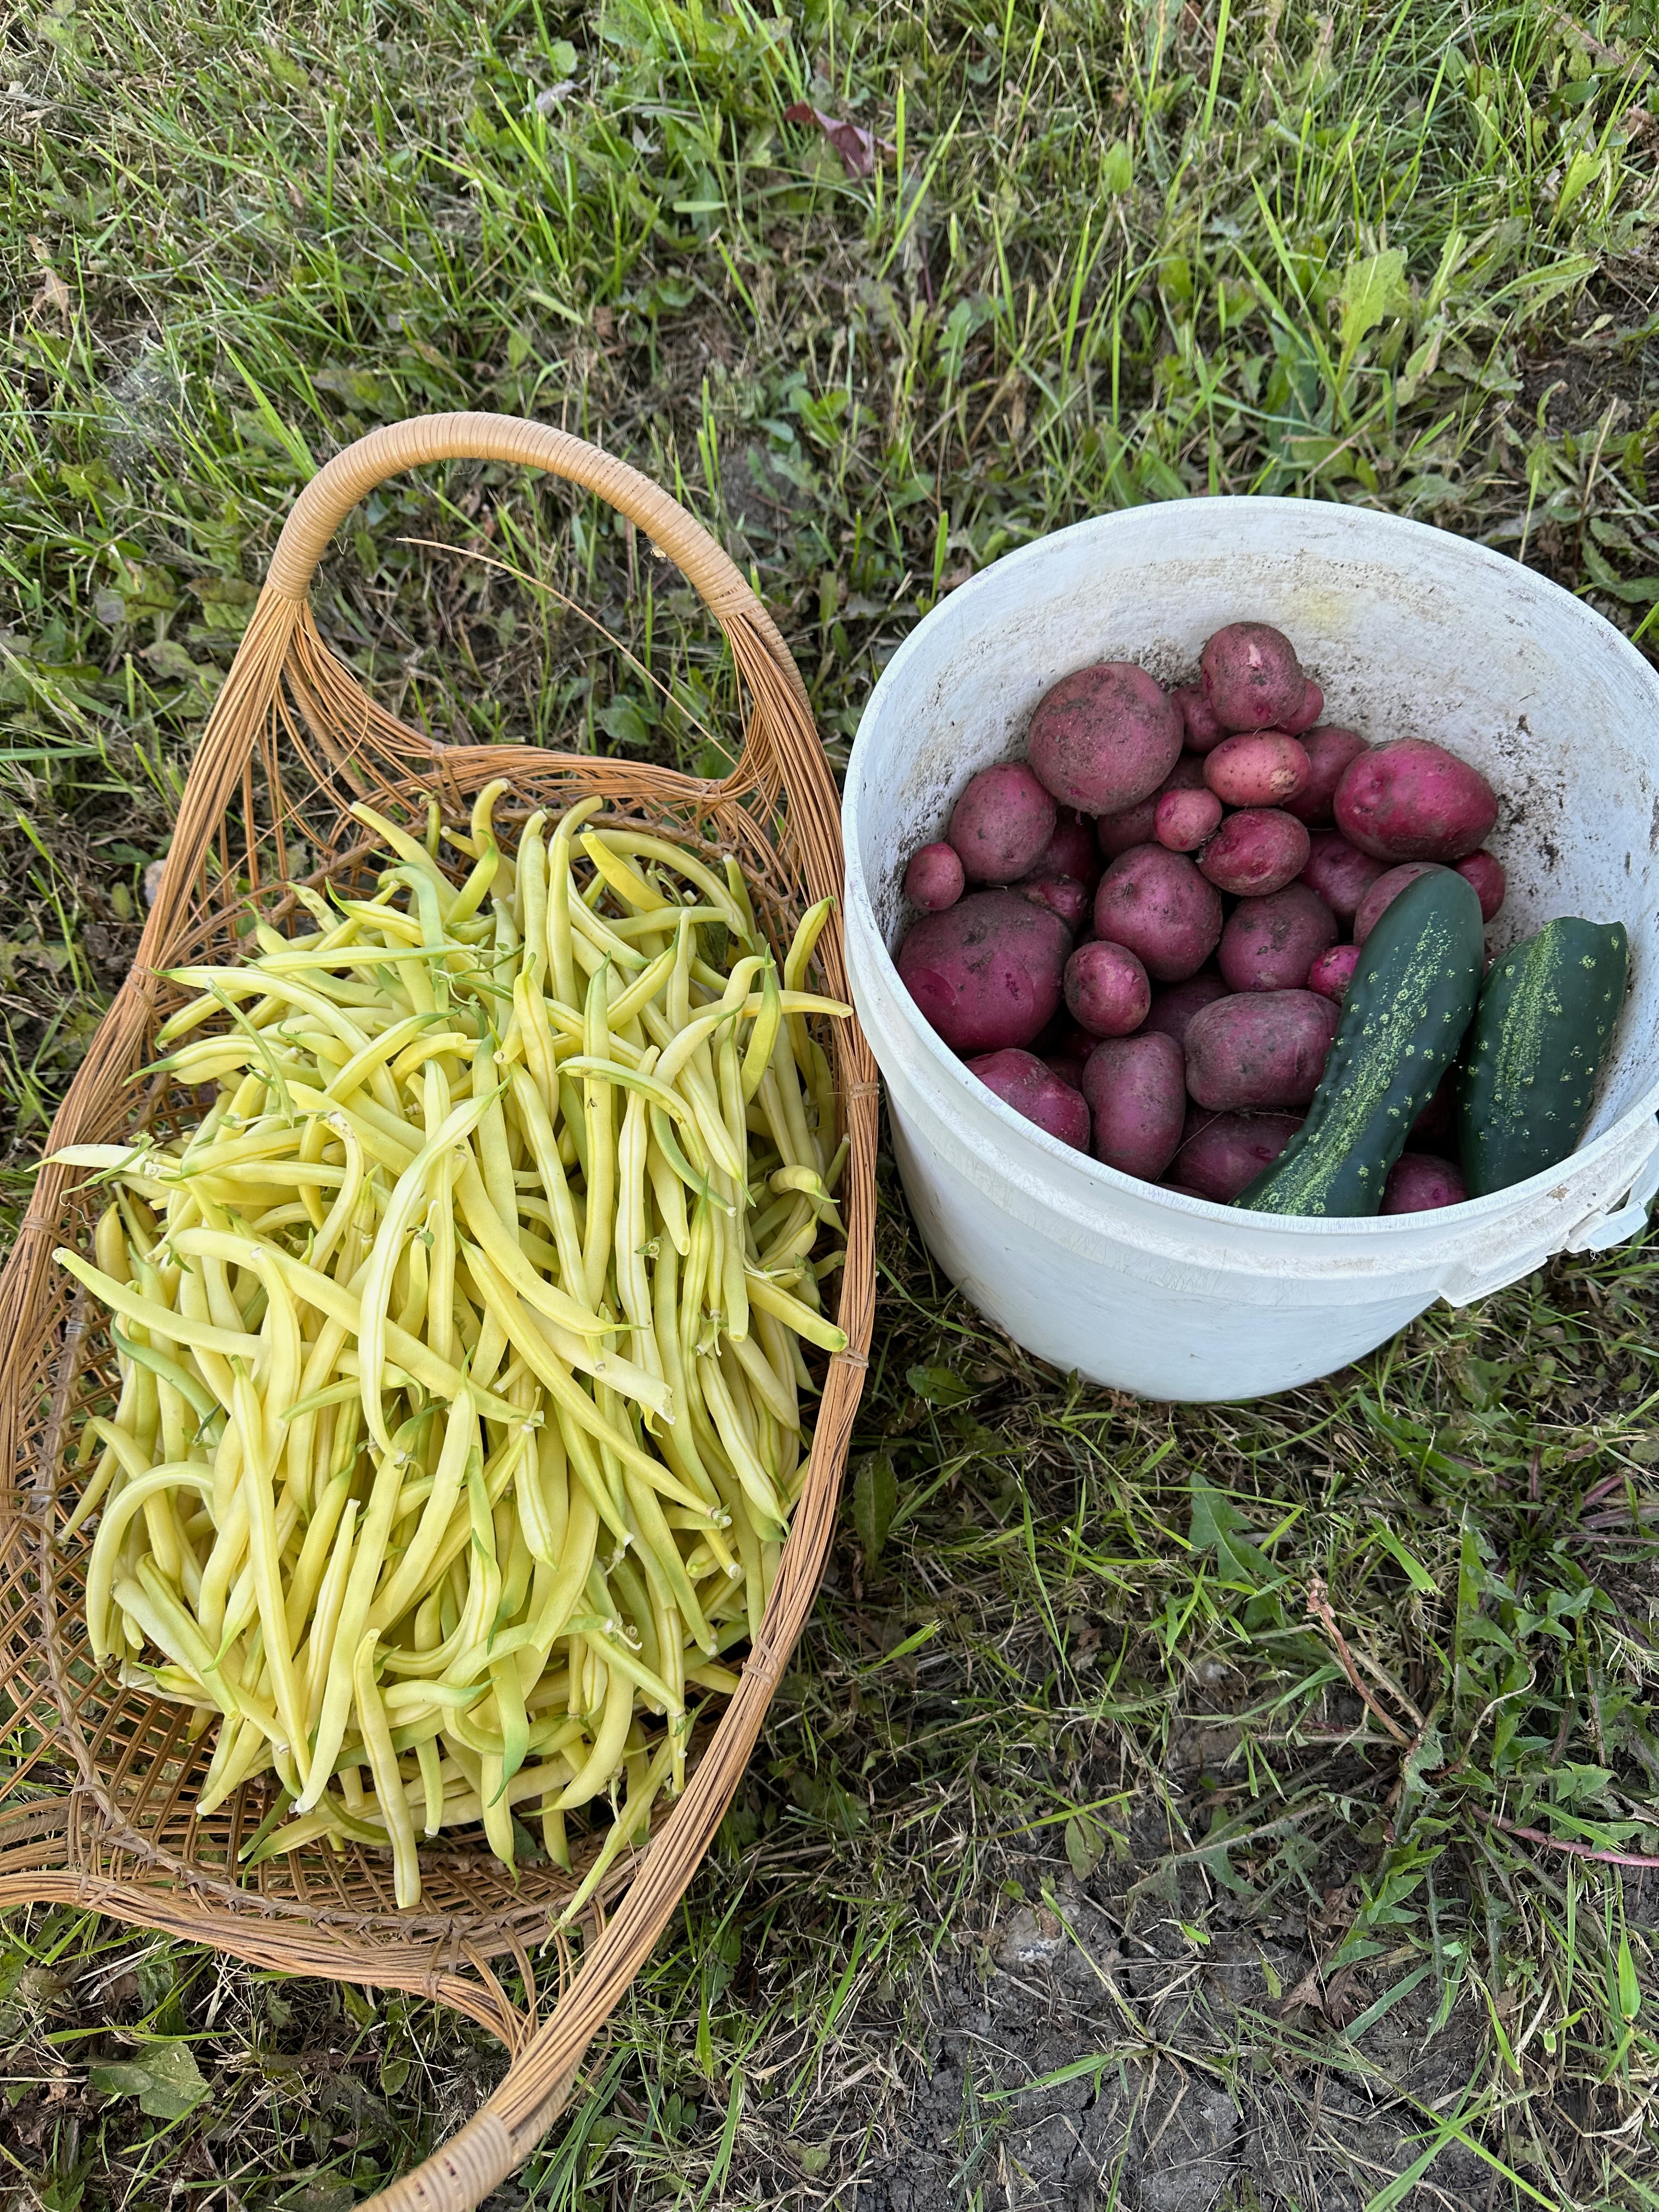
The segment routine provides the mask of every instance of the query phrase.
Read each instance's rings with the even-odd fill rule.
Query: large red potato
[[[1060,1004],[1063,969],[1072,948],[1071,933],[1059,916],[1007,890],[973,891],[946,911],[925,916],[912,926],[898,948],[897,971],[924,1017],[951,1048],[966,1055],[1029,1044],[1052,1018]]]
[[[1152,676],[1133,663],[1108,662],[1076,671],[1060,680],[1039,701],[1029,726],[1027,747],[1030,766],[1053,796],[1065,804],[1097,815],[1121,811],[1157,791],[1182,750],[1182,717]]]
[[[1006,1049],[968,1061],[969,1069],[1011,1108],[1066,1145],[1083,1151],[1088,1148],[1090,1135],[1089,1109],[1081,1092],[1030,1052],[1019,1049]]]
[[[1497,820],[1497,794],[1480,772],[1443,747],[1426,740],[1407,738],[1371,748],[1352,762],[1337,787],[1334,810],[1337,826],[1352,844],[1384,861],[1425,860],[1452,863],[1480,849]]]
[[[1031,870],[1048,843],[1057,824],[1054,800],[1026,763],[1008,762],[984,769],[972,777],[952,810],[945,839],[959,855],[967,878],[973,883],[1010,883]]]
[[[1316,958],[1336,943],[1338,927],[1334,915],[1305,884],[1293,881],[1269,896],[1243,898],[1224,925],[1217,957],[1223,978],[1234,992],[1263,992],[1304,988]]]
[[[1303,1123],[1300,1116],[1284,1114],[1212,1114],[1197,1109],[1188,1114],[1180,1146],[1171,1164],[1170,1175],[1188,1193],[1227,1205],[1279,1156]]]
[[[1200,660],[1201,685],[1206,700],[1218,720],[1231,731],[1255,731],[1282,725],[1283,717],[1295,718],[1305,700],[1307,682],[1290,640],[1282,632],[1263,623],[1245,622],[1232,624],[1212,635],[1203,647]]]
[[[1337,1006],[1310,991],[1294,990],[1236,994],[1217,1001],[1196,1015],[1187,1030],[1184,1049],[1188,1089],[1196,1103],[1219,1111],[1283,1109],[1306,1106],[1315,1095],[1340,1016]]]
[[[1094,925],[1097,938],[1122,945],[1136,954],[1153,980],[1169,983],[1195,973],[1214,950],[1221,933],[1223,916],[1219,895],[1188,858],[1150,843],[1121,855],[1105,870],[1095,896]]]
[[[1182,1054],[1172,1039],[1155,1031],[1102,1042],[1091,1055],[1085,1070],[1084,1093],[1091,1116],[1093,1151],[1097,1158],[1126,1174],[1156,1182],[1164,1172],[1180,1141],[1185,1110]]]

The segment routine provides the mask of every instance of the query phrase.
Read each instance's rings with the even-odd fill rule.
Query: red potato
[[[1306,787],[1311,772],[1308,754],[1298,740],[1279,729],[1265,728],[1229,737],[1204,759],[1205,782],[1226,805],[1236,807],[1279,806]]]
[[[1482,848],[1455,862],[1455,872],[1465,877],[1479,896],[1483,922],[1490,922],[1501,908],[1506,894],[1506,873],[1502,865],[1492,853]]]
[[[1207,968],[1155,994],[1143,1028],[1170,1036],[1177,1044],[1183,1044],[1188,1026],[1200,1009],[1230,994],[1226,984],[1216,969]]]
[[[1105,1041],[1091,1053],[1085,1071],[1084,1093],[1092,1120],[1094,1156],[1125,1174],[1155,1182],[1164,1174],[1180,1142],[1185,1112],[1182,1054],[1172,1039],[1156,1032]]]
[[[1050,1071],[1071,1089],[1081,1094],[1083,1076],[1086,1062],[1085,1059],[1065,1054],[1049,1054],[1043,1062]]]
[[[1305,988],[1340,1006],[1361,957],[1360,947],[1351,944],[1334,945],[1314,960],[1306,976]]]
[[[1085,884],[1064,874],[1039,874],[1024,878],[1012,887],[1018,895],[1057,914],[1074,934],[1091,914],[1093,894]]]
[[[1200,657],[1203,694],[1217,720],[1231,731],[1255,731],[1282,726],[1282,717],[1294,715],[1304,702],[1307,682],[1290,640],[1283,633],[1266,623],[1246,622],[1229,625],[1209,637]]]
[[[943,911],[954,904],[961,896],[966,885],[962,860],[951,844],[941,842],[922,847],[912,856],[906,871],[903,884],[904,896],[925,914]]]
[[[1169,695],[1182,716],[1187,748],[1194,753],[1203,755],[1220,743],[1228,733],[1226,727],[1217,720],[1204,695],[1201,686],[1180,687]]]
[[[1079,1024],[1094,1038],[1126,1036],[1139,1028],[1150,1008],[1152,992],[1146,968],[1133,952],[1118,943],[1097,941],[1078,947],[1066,963],[1062,983],[1066,1005]]]
[[[1445,1160],[1409,1152],[1402,1153],[1388,1176],[1379,1211],[1382,1215],[1410,1213],[1439,1209],[1465,1202],[1468,1193],[1456,1168]]]
[[[1212,791],[1194,789],[1167,790],[1158,799],[1155,815],[1155,834],[1157,842],[1170,850],[1184,853],[1196,850],[1216,831],[1222,819],[1223,805]]]
[[[1439,872],[1439,863],[1420,861],[1403,864],[1380,875],[1367,891],[1356,911],[1353,922],[1353,940],[1356,945],[1363,945],[1385,908],[1409,884],[1425,872]]]
[[[1285,1109],[1306,1106],[1315,1095],[1340,1018],[1339,1010],[1329,1001],[1305,989],[1231,995],[1202,1010],[1188,1025],[1184,1048],[1188,1090],[1197,1104],[1219,1111]]]
[[[1170,983],[1195,973],[1214,951],[1221,933],[1223,915],[1219,894],[1188,857],[1148,843],[1120,856],[1107,867],[1095,896],[1094,925],[1097,938],[1124,945],[1137,955],[1153,981]]]
[[[1206,878],[1224,893],[1261,897],[1280,890],[1299,876],[1310,856],[1310,834],[1304,825],[1279,809],[1256,808],[1230,814],[1200,854],[1197,865]]]
[[[1316,830],[1311,833],[1309,859],[1299,878],[1323,900],[1341,921],[1351,921],[1366,892],[1383,872],[1382,864],[1349,844],[1339,831]]]
[[[1491,786],[1478,770],[1444,748],[1429,741],[1407,738],[1370,749],[1350,764],[1337,788],[1334,809],[1336,823],[1352,844],[1384,861],[1426,860],[1450,863],[1471,854],[1481,847],[1498,818],[1498,801]]]
[[[1097,839],[1101,854],[1109,861],[1134,848],[1155,842],[1158,798],[1154,794],[1139,802],[1133,806],[1114,814],[1102,816],[1097,824]]]
[[[1292,797],[1282,802],[1285,809],[1310,827],[1328,825],[1332,821],[1335,790],[1352,761],[1370,748],[1359,733],[1332,725],[1308,729],[1299,738],[1310,766],[1308,781]]]
[[[946,830],[946,840],[957,853],[969,882],[998,884],[1012,882],[1030,870],[1049,842],[1057,823],[1054,800],[1027,763],[1010,761],[985,769],[973,776],[954,805]]]
[[[1302,1117],[1285,1114],[1211,1114],[1196,1109],[1187,1115],[1180,1146],[1171,1164],[1172,1171],[1189,1194],[1201,1196],[1215,1203],[1228,1204],[1280,1155],[1302,1124]]]
[[[1337,941],[1338,926],[1334,915],[1306,884],[1293,880],[1272,895],[1243,899],[1224,927],[1217,958],[1223,977],[1234,992],[1262,992],[1304,988],[1315,961]]]
[[[1318,722],[1324,708],[1324,696],[1320,687],[1310,678],[1305,681],[1302,702],[1293,713],[1280,718],[1279,726],[1290,734],[1299,737]]]
[[[1062,969],[1072,949],[1070,933],[1060,917],[1008,890],[974,891],[944,913],[927,915],[911,926],[897,951],[897,971],[926,1019],[953,1051],[975,1055],[1030,1043],[1052,1018],[1060,1002]]]
[[[1091,893],[1098,879],[1102,864],[1097,843],[1095,821],[1066,806],[1057,810],[1056,825],[1048,844],[1030,872],[1033,878],[1063,874],[1081,882]]]
[[[1006,1049],[968,1061],[969,1070],[1008,1106],[1059,1140],[1083,1152],[1089,1148],[1090,1112],[1079,1088],[1073,1087],[1034,1054],[1021,1049]]]
[[[1056,799],[1095,815],[1118,812],[1153,793],[1163,781],[1182,750],[1182,717],[1152,676],[1133,663],[1108,662],[1076,671],[1054,685],[1037,704],[1026,738],[1030,767]]]

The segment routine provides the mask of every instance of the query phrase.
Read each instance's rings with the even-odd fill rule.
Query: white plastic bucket
[[[1158,1400],[1231,1400],[1292,1387],[1361,1357],[1439,1297],[1462,1305],[1526,1275],[1554,1252],[1606,1249],[1638,1231],[1659,1180],[1659,678],[1619,632],[1560,588],[1490,550],[1425,526],[1335,504],[1273,499],[1191,499],[1085,521],[1001,559],[944,601],[908,636],[872,691],[854,745],[846,788],[847,948],[854,999],[885,1080],[898,1164],[911,1206],[933,1255],[973,1302],[1021,1344],[1063,1369]],[[1431,737],[1478,764],[1503,800],[1492,845],[1509,872],[1509,897],[1488,938],[1496,951],[1560,914],[1624,921],[1631,936],[1632,984],[1584,1144],[1551,1173],[1451,1210],[1385,1218],[1316,1220],[1255,1215],[1167,1192],[1102,1165],[1046,1135],[981,1086],[928,1026],[900,981],[890,955],[908,918],[900,888],[907,856],[941,832],[953,798],[978,768],[1020,753],[1033,705],[1063,673],[1103,659],[1135,659],[1167,683],[1188,678],[1211,631],[1245,617],[1281,626],[1326,692],[1326,719],[1372,738]]]

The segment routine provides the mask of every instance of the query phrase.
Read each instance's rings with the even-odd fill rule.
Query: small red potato
[[[1290,640],[1282,632],[1265,623],[1248,622],[1231,624],[1210,636],[1200,654],[1200,678],[1205,697],[1217,720],[1231,731],[1255,731],[1283,725],[1283,717],[1295,715],[1305,699],[1307,682]]]
[[[1108,662],[1073,672],[1041,699],[1031,718],[1027,741],[1030,764],[1052,796],[1066,805],[1098,815],[1121,811],[1156,792],[1182,750],[1182,715],[1152,676],[1133,663]]]
[[[1102,815],[1097,824],[1097,837],[1100,853],[1109,861],[1136,848],[1155,842],[1158,796],[1154,795],[1143,799],[1132,807],[1110,815]]]
[[[1413,860],[1451,863],[1480,848],[1498,818],[1498,801],[1491,786],[1478,770],[1444,748],[1429,741],[1407,738],[1369,749],[1348,766],[1336,790],[1334,810],[1336,824],[1352,844],[1388,863]]]
[[[1502,865],[1492,854],[1482,848],[1455,862],[1455,871],[1468,879],[1479,896],[1483,922],[1490,922],[1501,908],[1506,892],[1506,873]]]
[[[1170,850],[1184,853],[1197,850],[1221,824],[1223,805],[1212,791],[1194,789],[1165,790],[1157,800],[1155,816],[1155,840]]]
[[[1208,880],[1227,894],[1261,897],[1284,888],[1300,874],[1310,855],[1310,832],[1291,816],[1278,809],[1254,808],[1229,815],[1200,855],[1198,866]]]
[[[1185,1112],[1182,1054],[1171,1038],[1156,1032],[1105,1041],[1091,1054],[1085,1070],[1084,1093],[1092,1120],[1094,1155],[1123,1173],[1155,1182],[1164,1174],[1180,1142]]]
[[[1309,760],[1310,773],[1307,782],[1291,798],[1282,802],[1285,809],[1310,827],[1328,825],[1332,821],[1335,790],[1346,769],[1358,756],[1370,749],[1359,733],[1332,725],[1310,728],[1298,738]]]
[[[1205,754],[1222,741],[1229,731],[1217,720],[1204,695],[1201,686],[1179,687],[1170,695],[1182,716],[1187,749],[1196,754]]]
[[[1081,1094],[1083,1075],[1086,1062],[1085,1058],[1060,1054],[1051,1054],[1046,1057],[1044,1063],[1051,1072],[1071,1089]]]
[[[973,776],[954,805],[946,830],[946,840],[960,856],[967,880],[977,883],[1008,883],[1031,870],[1054,832],[1057,811],[1052,797],[1027,763],[1010,761],[985,769]]]
[[[1059,1140],[1083,1152],[1088,1149],[1090,1135],[1089,1109],[1079,1088],[1070,1085],[1030,1051],[1006,1049],[968,1061],[969,1070],[1007,1105]]]
[[[1152,992],[1146,969],[1134,953],[1121,945],[1102,940],[1079,946],[1066,963],[1062,981],[1066,1005],[1079,1024],[1094,1038],[1127,1036],[1140,1027],[1150,1008]]]
[[[1436,1210],[1465,1202],[1468,1194],[1463,1179],[1451,1162],[1409,1151],[1401,1155],[1388,1176],[1379,1212],[1385,1215]]]
[[[1227,985],[1215,969],[1206,968],[1194,975],[1155,993],[1143,1029],[1169,1035],[1179,1044],[1183,1044],[1190,1022],[1202,1008],[1229,994]]]
[[[1279,806],[1301,792],[1310,781],[1310,765],[1307,752],[1297,739],[1278,729],[1261,729],[1228,737],[1204,759],[1205,782],[1226,805],[1237,807]]]
[[[944,913],[926,915],[910,927],[896,953],[897,971],[924,1017],[951,1048],[967,1056],[1030,1043],[1052,1018],[1060,1002],[1062,970],[1072,949],[1070,931],[1057,915],[1006,889],[971,892]]]
[[[1091,893],[1098,879],[1102,864],[1096,840],[1095,821],[1068,807],[1058,808],[1055,830],[1030,873],[1034,878],[1058,875],[1068,876],[1084,884]]]
[[[1230,1203],[1282,1152],[1302,1124],[1302,1116],[1282,1114],[1212,1114],[1195,1109],[1187,1115],[1181,1144],[1171,1164],[1171,1171],[1188,1192],[1220,1204]]]
[[[1390,902],[1413,881],[1425,872],[1438,872],[1438,863],[1419,861],[1403,864],[1380,875],[1368,890],[1354,915],[1353,937],[1355,945],[1362,945]]]
[[[1024,878],[1011,887],[1024,897],[1058,915],[1074,934],[1091,913],[1092,892],[1084,883],[1068,876],[1059,874],[1036,874]]]
[[[1340,1006],[1361,957],[1360,947],[1351,944],[1334,945],[1315,959],[1307,975],[1305,988]]]
[[[1153,843],[1142,846],[1120,856],[1107,867],[1095,896],[1094,925],[1097,938],[1126,946],[1138,956],[1152,980],[1170,983],[1194,973],[1212,953],[1220,937],[1223,916],[1219,895],[1190,860]]]
[[[1290,734],[1299,737],[1318,722],[1324,708],[1324,696],[1320,687],[1310,678],[1304,684],[1303,700],[1293,714],[1281,718],[1279,726]]]
[[[1299,878],[1321,897],[1342,922],[1350,921],[1369,889],[1383,872],[1382,864],[1349,844],[1339,831],[1315,830],[1311,834],[1309,859]]]
[[[1304,883],[1291,881],[1272,895],[1243,898],[1224,925],[1217,958],[1224,979],[1233,992],[1264,992],[1304,988],[1315,961],[1336,942],[1339,929],[1334,915]]]
[[[965,875],[961,860],[952,845],[940,841],[921,848],[912,857],[907,867],[903,884],[904,896],[923,913],[940,912],[953,905],[962,896],[965,885]]]
[[[1236,994],[1219,1000],[1196,1015],[1187,1030],[1184,1050],[1188,1090],[1197,1104],[1219,1111],[1285,1109],[1306,1106],[1314,1096],[1340,1017],[1332,1002],[1306,990]]]

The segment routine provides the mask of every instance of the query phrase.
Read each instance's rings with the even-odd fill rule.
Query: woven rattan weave
[[[108,1140],[200,1111],[161,1080],[132,1083],[175,996],[164,972],[186,961],[230,957],[251,909],[281,925],[294,905],[288,883],[349,884],[370,857],[348,805],[361,796],[423,824],[429,797],[459,821],[486,781],[511,779],[501,819],[599,793],[609,820],[634,822],[742,863],[775,939],[810,902],[842,889],[837,801],[799,677],[771,620],[727,556],[681,507],[638,471],[564,433],[508,417],[457,413],[379,429],[336,457],[300,495],[281,536],[266,584],[190,772],[163,879],[129,977],[100,1026],[53,1127],[50,1146]],[[58,1539],[76,1492],[68,1457],[82,1410],[109,1390],[112,1364],[100,1316],[50,1259],[59,1243],[88,1248],[98,1198],[66,1169],[44,1169],[0,1287],[0,1907],[38,1900],[70,1903],[212,1946],[265,1967],[404,1989],[459,2008],[501,2037],[514,2057],[501,2086],[453,2140],[375,2204],[465,2212],[521,2160],[562,2106],[585,2052],[661,1931],[715,1833],[813,1600],[830,1539],[871,1329],[876,1094],[873,1066],[854,1024],[825,1026],[850,1152],[842,1190],[848,1245],[837,1314],[850,1346],[828,1363],[809,1471],[760,1638],[724,1711],[701,1732],[688,1786],[645,1848],[614,1869],[586,1929],[579,1970],[556,1946],[558,2000],[538,2026],[532,1953],[545,1943],[574,1879],[544,1863],[508,1875],[486,1850],[444,1840],[422,1850],[420,1908],[397,1911],[387,1855],[318,1848],[239,1871],[237,1853],[264,1813],[264,1783],[247,1785],[205,1820],[190,1810],[207,1749],[185,1740],[183,1712],[92,1664],[80,1608],[86,1540]],[[610,502],[683,569],[726,633],[744,699],[743,756],[724,782],[541,748],[437,744],[376,706],[319,636],[307,600],[313,570],[339,524],[376,483],[419,464],[458,459],[521,465],[564,478]],[[845,996],[840,929],[833,920],[816,954],[823,988]],[[511,2002],[490,1962],[507,1958],[520,1969],[526,2004]]]

